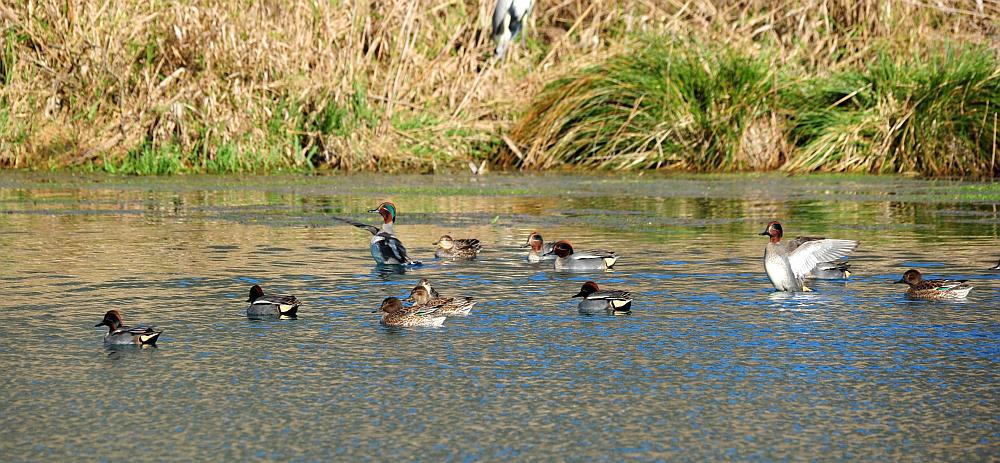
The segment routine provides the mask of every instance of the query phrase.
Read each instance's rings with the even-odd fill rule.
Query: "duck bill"
[[[526,243],[520,246],[522,248],[527,248],[531,247],[531,245],[530,243]]]
[[[759,233],[759,235],[764,236],[770,236],[768,230],[762,231],[764,232]]]
[[[583,292],[582,291],[573,296],[571,298],[585,297],[588,295]]]
[[[894,281],[893,284],[904,284],[908,283],[903,279],[899,279],[901,280]]]
[[[434,245],[432,246],[437,246],[439,243],[439,241],[436,241],[430,244]]]
[[[107,323],[103,321],[99,323],[94,325],[94,327],[99,327],[107,325],[105,324]]]
[[[552,255],[556,254],[552,251],[548,251],[550,252],[547,252],[541,255],[545,256]]]
[[[376,213],[380,211],[378,210],[380,209],[377,208],[368,210],[366,211],[370,213],[376,212]]]

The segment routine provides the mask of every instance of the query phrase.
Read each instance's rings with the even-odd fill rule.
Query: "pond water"
[[[0,330],[1,460],[390,460],[460,461],[561,460],[997,460],[1000,448],[1000,274],[986,270],[1000,258],[1000,204],[996,185],[878,177],[686,176],[395,176],[118,178],[8,172],[0,175]],[[849,281],[816,281],[813,294],[775,294],[763,271],[764,225],[782,219],[787,236],[814,235],[861,240]],[[386,296],[403,296],[423,276],[446,296],[473,296],[481,301],[469,317],[449,318],[440,329],[386,329],[371,312]],[[368,232],[332,220],[334,214],[376,224],[377,215],[364,212],[389,198],[399,207],[397,234],[425,265],[399,273],[376,270],[368,251]],[[521,245],[531,230],[573,241],[577,248],[609,248],[623,256],[608,273],[557,273],[547,265],[526,263]],[[976,287],[965,302],[908,301],[894,282],[907,269],[971,280]],[[149,323],[165,330],[156,348],[106,349],[98,323],[109,308],[121,310],[127,324]],[[587,279],[632,292],[635,298],[630,316],[579,316],[573,296]],[[254,321],[244,317],[248,287],[253,284],[304,300],[297,320]],[[431,243],[443,234],[481,239],[486,248],[475,263],[436,262]]]

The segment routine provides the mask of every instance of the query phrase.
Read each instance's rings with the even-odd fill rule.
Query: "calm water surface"
[[[1000,258],[998,203],[956,190],[956,183],[884,178],[685,177],[649,178],[532,176],[380,177],[370,176],[148,179],[5,173],[0,176],[0,367],[0,430],[0,459],[7,461],[54,459],[91,460],[502,460],[998,460],[1000,448],[1000,274],[984,270]],[[782,219],[787,233],[857,239],[863,244],[851,259],[856,275],[846,282],[816,282],[814,294],[774,294],[761,268],[765,238],[757,235],[772,218]],[[481,301],[468,318],[449,318],[443,328],[397,330],[380,327],[371,312],[384,297],[405,295],[420,277],[428,277],[444,295],[473,296]],[[375,224],[377,216],[363,212],[390,197],[399,206],[398,235],[425,265],[400,274],[376,270],[367,250],[368,233],[330,219],[339,214]],[[614,272],[572,275],[524,262],[521,245],[534,228],[548,238],[570,238],[578,248],[609,247],[623,256]],[[965,303],[907,301],[895,281],[906,268],[972,280],[976,287]],[[165,330],[156,349],[105,349],[96,322],[112,307],[123,311],[127,323],[153,323]],[[587,279],[634,293],[633,314],[625,317],[580,316],[571,297]],[[298,320],[250,321],[243,314],[248,287],[254,283],[304,299]],[[435,262],[431,243],[443,234],[481,239],[487,246],[478,263]]]

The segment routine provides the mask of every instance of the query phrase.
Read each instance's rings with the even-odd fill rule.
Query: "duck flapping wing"
[[[815,268],[818,263],[832,261],[845,256],[854,250],[858,246],[858,241],[838,239],[820,239],[806,238],[800,243],[801,237],[791,241],[795,245],[788,256],[789,263],[796,278],[802,278]]]
[[[359,222],[350,219],[339,217],[334,216],[333,218],[356,227],[364,229],[368,231],[373,235],[377,235],[381,231],[379,228],[372,225]]]

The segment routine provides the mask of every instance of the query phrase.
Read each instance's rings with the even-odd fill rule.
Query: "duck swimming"
[[[905,294],[909,297],[917,299],[929,299],[933,300],[952,299],[964,299],[974,287],[965,280],[949,280],[945,279],[929,280],[924,280],[921,273],[918,270],[912,269],[906,271],[901,279],[893,283],[900,284],[907,284],[908,288]]]
[[[553,244],[553,249],[546,254],[555,254],[554,268],[557,270],[606,270],[613,267],[618,259],[617,255],[614,251],[598,250],[594,250],[575,252],[571,244],[568,241],[562,240]]]
[[[429,326],[441,326],[447,317],[436,314],[436,308],[430,308],[419,306],[404,307],[401,301],[395,297],[389,297],[384,299],[380,307],[373,313],[381,313],[380,323],[385,326],[406,327]]]
[[[128,345],[132,344],[141,346],[150,345],[155,345],[158,337],[163,331],[155,331],[153,326],[140,326],[133,328],[124,325],[121,313],[117,310],[109,310],[105,315],[102,321],[94,327],[107,326],[109,331],[104,337],[104,343],[108,345]]]
[[[439,240],[431,244],[438,247],[435,252],[435,257],[440,258],[470,260],[475,259],[482,248],[479,239],[454,239],[449,235],[443,235]]]
[[[556,258],[555,254],[550,254],[553,246],[552,243],[545,244],[541,235],[537,232],[532,232],[529,236],[526,243],[522,247],[530,248],[526,258],[528,262],[535,263],[547,260],[552,260]]]
[[[249,297],[246,302],[250,303],[247,309],[247,317],[278,316],[295,317],[301,302],[294,296],[288,295],[283,295],[265,294],[260,285],[253,285],[250,290]]]
[[[452,298],[448,298],[432,297],[423,286],[418,285],[412,289],[409,297],[405,300],[412,301],[415,306],[420,306],[425,309],[432,310],[437,314],[449,316],[460,315],[468,315],[473,307],[477,302],[472,297]]]
[[[619,315],[629,313],[632,301],[632,297],[630,293],[625,291],[612,289],[602,290],[596,282],[588,281],[582,285],[580,292],[573,296],[573,298],[582,298],[578,306],[579,313],[589,315],[600,313],[605,313]]]

